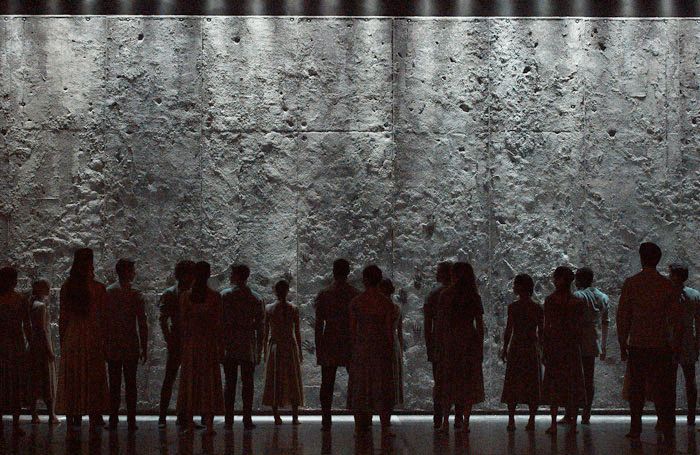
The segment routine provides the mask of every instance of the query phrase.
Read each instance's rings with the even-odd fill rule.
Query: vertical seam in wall
[[[669,123],[669,112],[670,108],[669,97],[670,84],[669,83],[669,55],[665,59],[665,98],[664,102],[665,124],[664,132],[665,138],[665,150],[666,160],[665,167],[667,172],[669,171],[670,153],[668,137]],[[664,28],[667,34],[666,42],[672,44],[669,48],[673,51],[674,49],[678,50],[679,49],[672,45],[675,44],[675,33],[671,37],[669,31],[672,25],[670,23],[669,26]],[[668,19],[664,19],[664,22],[668,23]]]
[[[300,111],[299,109],[292,133],[294,136],[294,142],[296,150],[294,154],[295,174],[295,180],[294,184],[295,192],[295,228],[296,252],[295,256],[296,278],[296,301],[299,308],[302,308],[300,289],[300,221],[299,208],[301,196],[301,188],[299,172],[299,160],[301,144],[300,131]],[[295,17],[294,22],[295,58],[297,64],[301,65],[300,33],[300,20]],[[298,85],[297,90],[301,84],[300,76],[297,80]],[[301,66],[298,68],[301,72]]]
[[[491,23],[492,19],[486,17],[487,49],[487,103],[486,107],[487,111],[487,152],[486,163],[487,161],[486,184],[488,189],[487,194],[488,220],[488,253],[487,257],[488,265],[487,271],[488,275],[488,292],[487,297],[491,299],[492,283],[492,278],[494,271],[494,219],[493,186],[493,162],[491,120],[492,82],[491,65],[493,53],[491,31]]]
[[[586,261],[591,267],[589,255],[589,246],[587,228],[586,224],[587,220],[585,213],[586,197],[585,199],[587,176],[590,170],[590,145],[588,140],[587,117],[587,86],[585,67],[580,69],[582,75],[583,93],[582,107],[583,111],[582,134],[583,151],[584,155],[583,159],[584,167],[583,171],[584,177],[581,182],[582,195],[584,198],[580,207],[580,220],[582,233],[581,237],[582,241],[581,247],[584,255],[581,259]],[[580,37],[581,41],[581,48],[585,58],[581,60],[585,63],[586,59],[585,43],[584,41],[588,23],[588,19],[583,19],[582,32]]]
[[[392,78],[391,85],[391,123],[390,127],[392,159],[392,178],[391,205],[390,238],[391,249],[390,254],[390,264],[391,268],[390,272],[391,278],[395,281],[394,273],[396,268],[395,261],[395,235],[396,213],[397,184],[397,147],[395,123],[396,95],[396,87],[397,79],[395,63],[395,27],[396,25],[395,18],[388,19],[391,21],[391,50],[390,65]]]
[[[203,188],[204,184],[203,169],[204,139],[204,111],[203,106],[208,105],[204,103],[205,94],[204,81],[204,23],[205,18],[201,16],[199,20],[200,34],[199,56],[196,63],[198,71],[199,81],[200,105],[199,134],[198,146],[199,150],[198,157],[199,191],[200,219],[200,224],[199,228],[200,234],[200,242],[203,242],[205,230],[206,217],[204,213]],[[204,250],[203,243],[200,247],[200,251]]]
[[[109,39],[110,33],[111,19],[105,16],[104,34],[103,61],[103,96],[105,100],[107,99],[109,72],[109,53],[108,51],[110,42]],[[103,225],[101,232],[101,241],[102,245],[101,252],[104,260],[106,237],[105,232],[107,224],[105,221],[106,215],[105,210],[106,194],[103,193],[102,198],[103,202],[100,211],[100,220]],[[106,139],[107,131],[106,122],[100,122],[100,136],[102,143],[102,152],[106,153],[107,144]],[[102,109],[102,119],[106,118],[107,104],[103,102],[101,107]],[[106,181],[104,182],[104,187],[109,188]],[[103,174],[103,181],[107,178]]]

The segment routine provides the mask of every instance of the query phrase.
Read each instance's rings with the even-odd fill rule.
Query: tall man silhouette
[[[180,298],[192,285],[194,278],[194,262],[186,260],[176,264],[174,274],[177,284],[165,290],[160,298],[160,324],[167,347],[167,358],[164,378],[160,396],[160,403],[159,428],[165,428],[167,415],[171,398],[173,385],[176,380],[181,361],[182,336],[182,322],[180,316]]]
[[[122,372],[124,377],[127,412],[128,429],[133,432],[136,428],[135,415],[137,398],[136,375],[139,358],[145,363],[147,359],[147,350],[148,330],[145,312],[145,302],[140,292],[132,288],[131,284],[135,276],[135,264],[133,260],[127,259],[120,259],[115,266],[119,281],[106,288],[106,302],[102,317],[102,323],[105,339],[105,350],[108,368],[110,397],[111,403],[109,425],[110,429],[116,429],[118,422],[118,416],[120,404]]]
[[[679,305],[681,326],[679,335],[680,349],[678,356],[678,361],[684,377],[688,410],[687,417],[687,425],[694,425],[696,418],[697,397],[696,374],[695,364],[698,359],[698,349],[700,345],[700,292],[684,285],[688,277],[688,268],[684,265],[672,263],[669,267],[669,278],[680,293]],[[676,374],[677,369],[673,369]]]
[[[641,272],[625,280],[620,297],[617,315],[618,338],[622,360],[628,361],[629,375],[629,394],[631,417],[631,427],[627,437],[634,440],[639,438],[642,430],[641,419],[646,397],[654,400],[658,418],[658,426],[661,431],[664,443],[671,444],[674,436],[673,429],[675,398],[674,352],[678,349],[673,332],[678,333],[679,325],[678,309],[679,293],[669,280],[661,275],[656,269],[662,255],[661,249],[654,243],[647,242],[640,245],[639,252],[642,268]]]
[[[335,380],[338,367],[349,367],[351,358],[350,323],[350,301],[361,293],[346,282],[350,271],[349,263],[344,259],[337,259],[333,265],[333,273],[334,281],[329,288],[319,293],[316,298],[314,304],[316,314],[315,327],[315,339],[317,362],[321,367],[322,377],[322,383],[320,391],[320,398],[322,409],[322,431],[329,431],[332,423],[331,412]]]
[[[427,351],[428,360],[432,365],[433,374],[434,380],[436,375],[436,360],[434,354],[434,331],[435,309],[439,302],[440,294],[449,286],[451,273],[451,262],[441,262],[438,266],[436,275],[436,279],[440,286],[435,289],[426,297],[423,309],[424,315],[424,334]],[[439,400],[436,399],[437,395],[437,390],[434,386],[433,396],[434,424],[434,428],[441,428],[443,416]]]
[[[223,363],[225,376],[224,396],[226,413],[225,418],[225,429],[232,429],[236,385],[239,366],[241,373],[243,412],[243,422],[245,430],[256,427],[252,422],[252,405],[254,390],[254,368],[260,361],[264,338],[265,307],[261,298],[247,286],[247,280],[250,274],[250,269],[245,265],[232,265],[230,278],[232,287],[221,291],[223,305],[224,355]]]

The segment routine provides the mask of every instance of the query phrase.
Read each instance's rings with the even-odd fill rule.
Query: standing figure
[[[265,308],[261,298],[247,286],[247,280],[250,274],[250,269],[245,265],[232,265],[230,279],[232,287],[221,292],[223,309],[224,351],[224,363],[225,383],[224,392],[226,412],[225,419],[225,429],[232,429],[236,386],[239,366],[241,373],[243,412],[243,424],[245,429],[251,429],[255,427],[252,421],[252,406],[254,391],[254,373],[255,367],[260,361],[264,335]]]
[[[529,420],[526,427],[526,431],[534,431],[535,425],[535,417],[540,399],[541,377],[541,360],[539,352],[539,341],[543,333],[544,321],[544,315],[542,306],[533,300],[534,283],[531,277],[525,273],[515,276],[513,291],[519,299],[508,306],[507,322],[504,337],[504,345],[500,358],[506,362],[506,370],[501,402],[508,405],[509,418],[508,431],[515,431],[515,422],[514,415],[518,403],[529,404]]]
[[[139,358],[144,364],[147,360],[148,329],[145,311],[145,303],[143,297],[139,291],[132,288],[132,283],[135,276],[135,262],[130,259],[119,259],[116,265],[116,270],[118,281],[107,288],[107,296],[102,320],[109,377],[110,399],[110,412],[109,427],[113,430],[117,428],[121,394],[122,372],[124,377],[128,428],[130,432],[136,430],[135,414],[137,397],[136,376]]]
[[[698,359],[698,349],[700,345],[700,292],[684,285],[688,277],[688,268],[684,265],[672,263],[669,267],[669,277],[673,284],[680,292],[680,298],[679,305],[681,330],[679,335],[680,349],[678,360],[684,377],[688,410],[687,417],[687,425],[694,425],[696,420],[697,392],[695,363]],[[673,371],[677,373],[677,368]]]
[[[394,328],[398,315],[395,305],[381,291],[379,286],[382,280],[382,271],[375,265],[370,265],[363,270],[364,292],[351,301],[351,326],[352,354],[349,375],[349,407],[354,412],[356,432],[361,433],[371,430],[372,414],[380,414],[383,434],[389,436],[393,435],[389,428],[391,411],[395,403],[396,388],[394,374]]]
[[[435,289],[426,297],[423,309],[424,317],[424,332],[428,361],[431,362],[434,381],[433,396],[433,412],[434,428],[441,428],[443,416],[438,398],[438,385],[436,372],[437,368],[437,362],[434,350],[435,328],[435,309],[438,307],[440,295],[449,285],[450,281],[450,274],[451,262],[441,262],[437,268],[436,280],[441,285]]]
[[[55,414],[55,402],[57,379],[54,350],[51,341],[44,299],[49,295],[50,285],[48,281],[42,278],[34,282],[32,286],[32,293],[28,302],[28,308],[30,324],[29,337],[30,362],[31,366],[29,402],[32,419],[32,423],[37,425],[40,421],[36,411],[36,401],[41,398],[45,403],[49,417],[48,424],[56,424],[60,422]]]
[[[75,251],[74,258],[69,277],[60,290],[59,331],[61,350],[59,366],[59,377],[56,404],[56,412],[67,416],[70,432],[79,429],[83,414],[90,415],[90,428],[95,431],[103,425],[102,416],[108,408],[108,393],[103,326],[101,324],[106,295],[105,285],[94,279],[93,253],[91,249],[82,248]]]
[[[589,268],[585,267],[577,270],[575,276],[575,281],[577,289],[573,294],[583,301],[581,353],[585,388],[585,401],[583,406],[581,424],[589,424],[590,420],[593,397],[595,391],[594,382],[595,360],[599,355],[601,360],[605,359],[607,352],[607,340],[609,321],[608,311],[609,303],[608,296],[593,286],[594,272]],[[568,408],[565,417],[561,419],[559,423],[570,424],[574,416],[572,410]]]
[[[555,269],[553,276],[555,291],[544,300],[543,358],[545,366],[542,395],[542,402],[550,405],[551,426],[546,430],[547,434],[557,434],[556,419],[560,405],[566,406],[571,414],[569,433],[576,433],[578,409],[586,403],[581,354],[581,345],[583,333],[583,312],[584,302],[572,294],[571,285],[574,280],[574,273],[569,267],[561,266]]]
[[[303,388],[300,367],[300,363],[303,359],[301,341],[299,308],[287,301],[289,289],[289,283],[284,280],[277,282],[274,288],[278,301],[266,307],[265,339],[267,342],[265,351],[266,363],[266,378],[262,404],[267,406],[271,406],[273,410],[275,425],[281,425],[282,421],[279,414],[279,407],[291,405],[293,418],[292,425],[299,425],[298,412],[298,407],[303,404]]]
[[[208,280],[210,276],[210,265],[202,260],[194,265],[194,282],[191,290],[185,292],[181,298],[182,344],[182,368],[177,405],[178,415],[184,416],[181,428],[187,433],[195,428],[192,415],[201,415],[207,429],[206,434],[215,435],[213,428],[213,417],[224,412],[223,397],[220,368],[220,362],[223,357],[222,334],[221,324],[222,318],[222,306],[220,294],[208,288]]]
[[[0,268],[0,420],[4,414],[13,414],[13,434],[18,436],[26,434],[19,424],[20,409],[23,403],[26,391],[24,385],[25,379],[22,374],[23,367],[26,360],[25,335],[29,330],[29,326],[23,298],[15,290],[17,279],[17,270],[11,267]],[[4,434],[4,425],[0,422],[0,439]]]
[[[322,431],[329,431],[331,427],[331,412],[336,375],[338,367],[344,367],[348,372],[351,358],[352,350],[350,335],[350,303],[360,292],[347,282],[350,271],[349,263],[344,259],[338,259],[333,264],[333,272],[334,282],[329,288],[319,293],[314,301],[315,315],[315,342],[317,362],[321,367],[322,382],[320,392],[320,398],[322,410]]]
[[[457,262],[451,268],[451,284],[440,296],[439,304],[436,310],[435,347],[438,363],[438,385],[443,416],[441,431],[449,431],[449,416],[452,405],[455,405],[455,430],[469,432],[469,422],[472,406],[483,401],[485,397],[482,365],[484,329],[483,322],[483,305],[478,291],[472,266],[465,262]]]
[[[622,361],[628,361],[629,383],[629,396],[631,416],[631,427],[627,437],[634,440],[639,439],[642,429],[642,414],[645,401],[647,397],[654,399],[658,420],[657,425],[662,434],[663,442],[671,445],[674,436],[673,417],[675,402],[674,346],[673,333],[679,331],[679,316],[678,303],[680,299],[680,289],[674,287],[671,281],[661,275],[656,269],[662,255],[661,249],[655,243],[645,242],[640,245],[639,252],[642,268],[641,272],[625,280],[620,297],[616,321]]]
[[[167,356],[164,379],[160,395],[160,412],[158,425],[161,429],[166,427],[166,419],[172,394],[172,389],[180,368],[182,347],[182,324],[180,306],[181,296],[192,287],[194,262],[190,261],[179,261],[175,267],[174,274],[177,284],[165,290],[160,298],[160,325],[167,348]],[[180,415],[177,423],[181,423]]]
[[[395,291],[395,287],[390,279],[384,278],[380,285],[381,292],[391,300],[395,307],[397,317],[393,325],[393,356],[394,360],[393,367],[393,379],[395,387],[395,405],[403,403],[403,351],[405,346],[404,341],[401,307],[393,301],[392,297]]]

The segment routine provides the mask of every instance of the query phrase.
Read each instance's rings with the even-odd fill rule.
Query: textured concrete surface
[[[487,400],[482,409],[498,409],[505,366],[497,359],[514,275],[525,271],[534,276],[539,300],[552,291],[550,276],[557,264],[588,265],[597,270],[599,287],[611,295],[614,309],[623,279],[637,271],[636,247],[643,240],[658,241],[666,253],[662,265],[681,259],[691,264],[690,286],[700,286],[699,185],[700,26],[695,20],[573,19],[425,19],[85,17],[1,17],[0,24],[0,262],[19,266],[23,289],[37,275],[47,276],[57,289],[67,275],[73,249],[87,244],[96,250],[97,277],[111,283],[116,258],[126,255],[138,258],[138,285],[146,294],[152,331],[150,361],[139,371],[141,410],[155,409],[166,356],[157,320],[157,293],[173,282],[171,267],[182,258],[207,259],[212,263],[214,288],[226,287],[230,262],[246,262],[252,266],[251,286],[271,302],[273,284],[282,277],[291,281],[293,301],[301,306],[307,406],[317,409],[320,374],[313,353],[313,296],[329,283],[331,262],[340,255],[352,260],[356,285],[362,265],[376,261],[394,281],[404,316],[406,409],[430,410],[431,375],[422,340],[422,301],[434,284],[435,264],[443,259],[472,261],[486,308],[485,372]],[[597,408],[624,408],[620,393],[623,371],[612,330],[609,358],[597,367]],[[336,406],[345,400],[346,374],[340,374]],[[258,392],[262,389],[263,369],[256,372]],[[55,321],[57,305],[54,294],[51,309]]]

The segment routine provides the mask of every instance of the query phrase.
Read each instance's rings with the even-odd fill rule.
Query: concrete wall
[[[553,289],[549,277],[557,264],[588,265],[598,272],[598,284],[616,303],[622,280],[639,268],[635,250],[642,240],[657,240],[666,252],[663,265],[680,258],[692,265],[690,285],[699,285],[700,252],[698,123],[700,119],[700,24],[697,20],[513,19],[156,18],[84,17],[0,17],[0,260],[19,266],[25,288],[32,276],[46,275],[57,288],[67,276],[72,250],[85,244],[95,249],[99,278],[111,282],[115,260],[124,254],[139,258],[138,285],[148,297],[152,334],[151,361],[139,371],[141,408],[156,408],[165,355],[157,318],[157,292],[172,283],[171,266],[181,258],[208,259],[213,265],[212,287],[224,287],[231,261],[246,261],[253,270],[251,285],[269,299],[274,281],[287,276],[304,317],[302,334],[312,350],[313,296],[329,282],[331,261],[340,255],[352,260],[356,282],[362,265],[375,261],[394,280],[405,316],[407,409],[430,409],[431,376],[422,341],[422,300],[434,283],[435,263],[447,259],[472,261],[486,307],[485,371],[488,409],[498,409],[504,366],[497,358],[514,274],[527,271],[534,276],[540,300]],[[619,408],[623,368],[612,331],[609,358],[598,367],[596,407]],[[303,366],[308,405],[317,408],[320,371],[308,351]],[[338,398],[344,397],[346,376],[341,376]],[[263,371],[256,372],[260,392]]]

